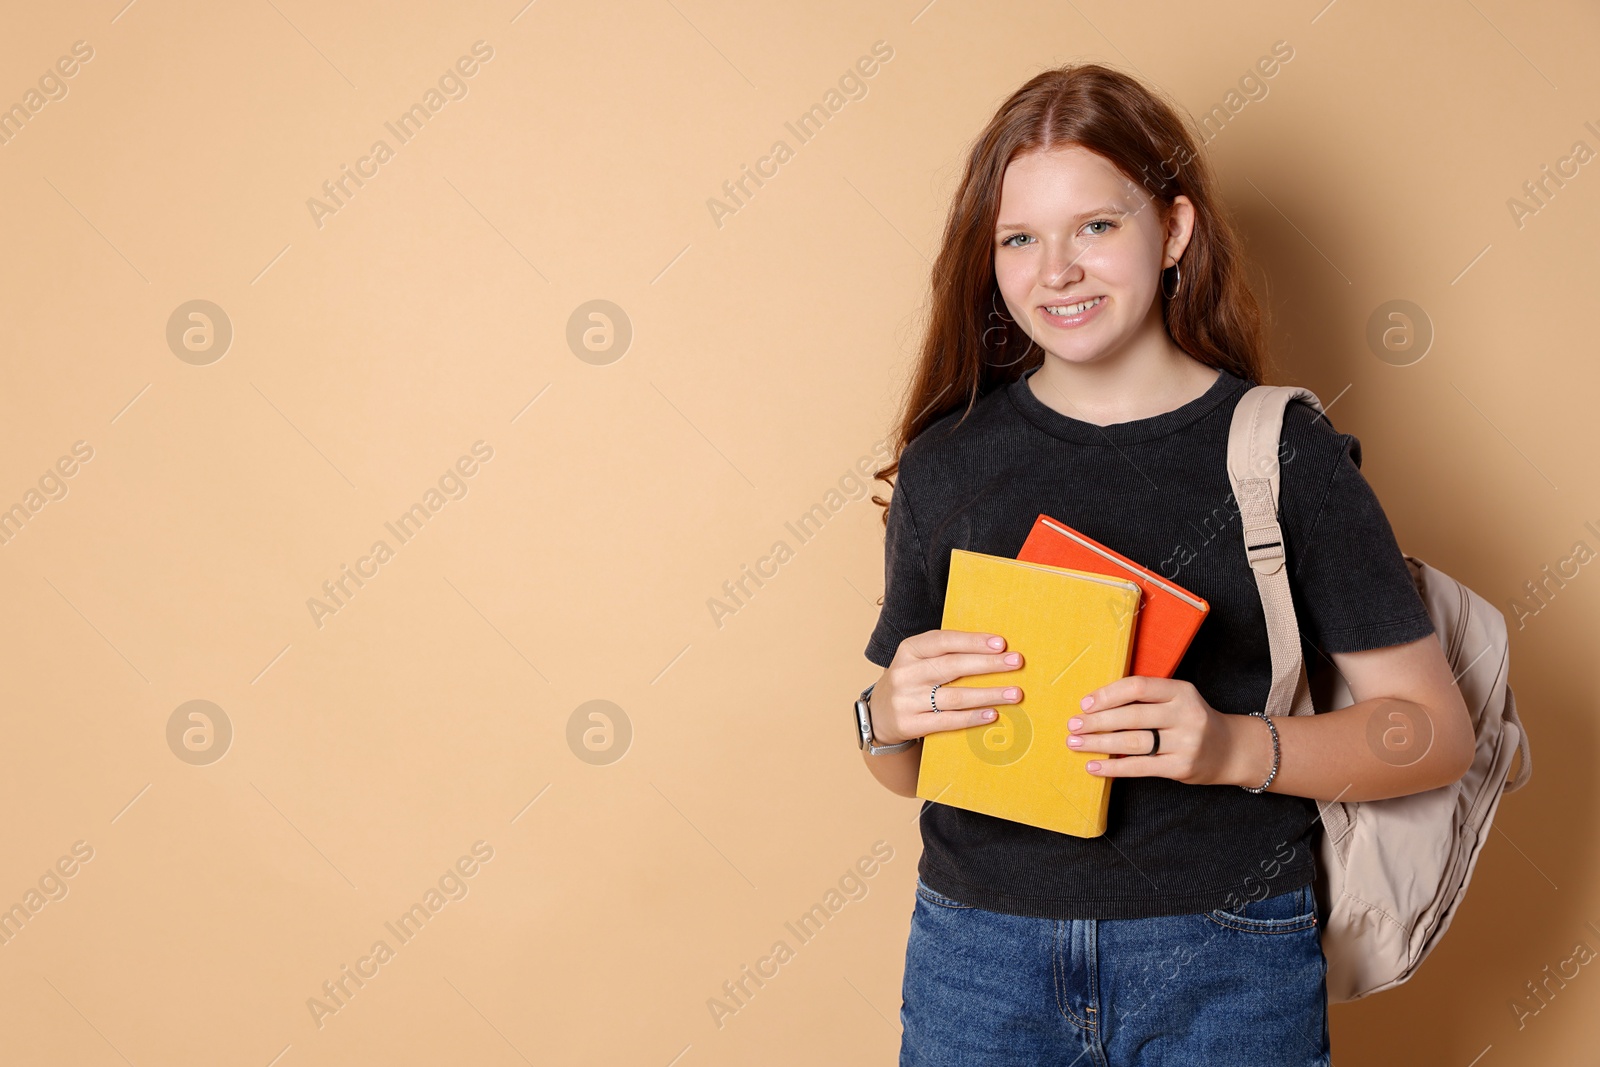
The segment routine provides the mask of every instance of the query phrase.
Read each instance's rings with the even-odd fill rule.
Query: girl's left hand
[[[1230,767],[1235,760],[1236,730],[1243,717],[1221,713],[1212,708],[1191,683],[1176,679],[1129,675],[1090,692],[1084,700],[1089,706],[1069,719],[1067,745],[1076,751],[1112,754],[1115,758],[1089,761],[1088,772],[1105,777],[1156,776],[1191,784],[1230,784]],[[1160,748],[1150,756],[1152,729],[1160,729]]]

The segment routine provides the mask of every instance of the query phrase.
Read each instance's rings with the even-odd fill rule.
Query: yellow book
[[[1007,649],[1024,655],[1022,668],[966,677],[940,689],[941,694],[956,686],[1020,686],[1022,701],[998,706],[998,718],[989,724],[927,734],[922,745],[917,797],[1079,837],[1097,837],[1105,832],[1112,781],[1086,771],[1086,762],[1106,755],[1067,748],[1067,724],[1088,692],[1127,675],[1131,663],[1140,594],[1137,584],[1105,575],[953,549],[942,623],[944,629],[994,633],[1007,639]]]

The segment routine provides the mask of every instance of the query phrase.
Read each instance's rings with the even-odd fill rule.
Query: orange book
[[[1141,588],[1140,610],[1130,675],[1153,677],[1171,677],[1209,611],[1208,602],[1082,533],[1041,513],[1016,558],[1026,561],[1105,574],[1133,582]]]
[[[1021,668],[958,678],[950,687],[1019,686],[1023,695],[1019,703],[998,705],[999,718],[989,723],[926,735],[923,741],[916,796],[928,800],[1079,837],[1101,836],[1106,827],[1112,779],[1091,774],[1083,765],[1098,755],[1067,748],[1067,725],[1086,693],[1126,675],[1130,663],[1141,590],[1133,581],[953,548],[941,628],[999,634],[1025,658]]]

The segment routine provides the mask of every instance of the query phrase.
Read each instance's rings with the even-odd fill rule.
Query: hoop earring
[[[1162,272],[1162,290],[1167,299],[1171,300],[1176,297],[1178,288],[1181,286],[1181,268],[1176,262],[1171,266],[1175,273],[1175,280],[1172,292],[1167,292],[1165,282],[1165,271]]]

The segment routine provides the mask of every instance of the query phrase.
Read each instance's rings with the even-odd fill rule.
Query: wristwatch
[[[869,700],[876,683],[866,688],[854,703],[856,723],[858,730],[858,747],[866,749],[873,756],[903,751],[918,742],[921,738],[912,738],[900,743],[889,745],[876,745],[873,735]]]

